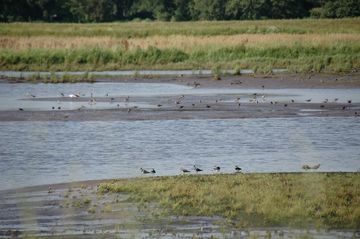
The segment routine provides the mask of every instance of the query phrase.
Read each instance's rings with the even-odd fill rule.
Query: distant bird
[[[54,110],[55,108],[53,105],[52,109]]]
[[[130,113],[131,111],[130,107],[129,109],[128,107],[127,112]]]
[[[326,99],[322,102],[324,103],[328,103],[328,99]]]
[[[161,107],[163,105],[159,104],[158,103],[157,107]]]
[[[63,98],[65,96],[64,93],[61,92],[60,94]]]
[[[206,105],[206,108],[211,108],[211,106],[210,105]]]
[[[36,97],[34,94],[28,93],[28,95],[34,98]]]
[[[337,102],[338,100],[338,98],[336,98],[335,97],[334,102]]]
[[[213,169],[214,171],[219,172],[220,172],[220,167],[219,166],[215,166]]]
[[[350,104],[352,103],[352,100],[349,100],[347,101],[349,105]]]
[[[312,99],[307,99],[306,102],[311,102]]]
[[[48,193],[50,193],[54,192],[51,186],[49,184],[48,189]]]
[[[59,106],[58,109],[59,110],[62,108]]]
[[[291,102],[294,103],[296,101],[293,99],[291,99]]]
[[[153,170],[149,171],[153,174],[157,173],[156,172],[154,168],[151,169]]]
[[[235,172],[241,172],[242,168],[241,168],[237,166],[235,166]]]
[[[71,98],[77,98],[81,96],[77,94],[69,94],[71,95],[67,95]]]
[[[287,107],[289,105],[285,104],[284,103],[284,107]]]
[[[23,108],[19,108],[20,111],[24,111],[24,109]]]
[[[345,110],[346,108],[346,106],[344,106],[343,105],[342,110]]]
[[[181,106],[178,107],[181,109],[183,109],[185,107],[181,105]]]
[[[197,167],[195,166],[197,165],[193,165],[193,167],[196,172],[200,172],[203,171],[203,170]]]
[[[195,104],[193,102],[192,106],[195,107]]]
[[[190,173],[190,171],[186,169],[182,168],[181,169],[182,173],[186,174],[184,173]]]
[[[320,105],[321,109],[322,108],[326,107],[324,105]]]
[[[307,164],[306,164],[302,166],[302,169],[307,170],[314,169],[315,170],[319,168],[320,166],[320,164],[317,164],[313,166],[311,166]]]
[[[144,174],[149,174],[150,172],[142,168],[140,168],[140,169],[143,175]]]

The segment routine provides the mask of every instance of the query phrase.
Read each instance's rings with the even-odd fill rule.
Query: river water
[[[179,175],[181,167],[191,169],[194,164],[203,169],[205,173],[212,173],[212,167],[218,165],[222,167],[222,172],[232,173],[235,165],[242,167],[245,172],[300,172],[303,164],[321,164],[319,171],[343,171],[354,172],[360,169],[360,118],[286,118],[219,120],[187,120],[92,122],[0,122],[0,189],[7,189],[35,185],[95,179],[136,177],[141,175],[139,168],[155,168],[158,175]]]

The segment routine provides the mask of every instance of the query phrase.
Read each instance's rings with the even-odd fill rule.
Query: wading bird
[[[241,168],[237,166],[235,166],[235,172],[238,172],[236,173],[241,172],[242,168]]]
[[[184,168],[181,168],[182,173],[186,174],[184,173],[190,173],[190,171]]]
[[[140,168],[140,169],[143,175],[144,174],[149,174],[150,172],[142,168]]]
[[[214,171],[219,172],[220,172],[220,167],[219,166],[215,166],[213,169]]]
[[[197,165],[193,165],[193,167],[196,172],[200,172],[203,171],[203,170],[197,167],[195,166]]]
[[[301,167],[305,170],[315,169],[313,170],[315,170],[319,168],[320,166],[320,164],[317,164],[313,166],[311,166],[307,164],[306,164]]]

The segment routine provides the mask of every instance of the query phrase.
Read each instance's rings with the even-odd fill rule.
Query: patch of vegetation
[[[360,173],[299,173],[289,174],[277,173],[275,174],[196,175],[181,176],[116,180],[110,183],[101,183],[98,188],[99,193],[130,193],[131,199],[141,204],[145,204],[153,202],[159,202],[165,215],[175,215],[220,216],[231,221],[237,227],[287,226],[294,227],[339,228],[360,228],[360,210],[358,206],[360,202]]]
[[[82,208],[90,206],[91,202],[91,199],[87,198],[82,198],[78,199],[74,199],[72,202],[72,206],[76,208]]]
[[[268,73],[273,68],[287,68],[294,72],[348,72],[360,69],[360,43],[354,43],[350,44],[337,44],[333,46],[316,46],[304,44],[299,44],[292,46],[254,47],[241,45],[239,46],[209,49],[203,49],[195,50],[190,53],[176,49],[160,49],[153,47],[146,49],[139,49],[127,51],[120,49],[104,49],[100,48],[88,49],[58,50],[49,50],[43,49],[18,51],[14,50],[0,51],[0,65],[2,70],[47,70],[51,71],[60,70],[64,71],[91,70],[148,69],[191,69],[206,68],[223,69],[233,69],[236,67],[253,69],[259,72]],[[59,79],[57,76],[46,77],[34,76],[33,81],[41,78],[47,83],[59,83],[77,81],[76,79],[65,75]],[[85,74],[80,81],[92,81],[91,76]]]

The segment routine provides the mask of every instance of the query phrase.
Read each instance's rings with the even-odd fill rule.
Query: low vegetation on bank
[[[152,203],[159,203],[163,210],[163,215],[175,215],[220,216],[226,219],[235,227],[250,227],[285,226],[307,228],[360,228],[360,177],[360,173],[295,173],[291,174],[277,173],[275,174],[246,174],[194,175],[130,179],[116,180],[109,183],[103,183],[98,186],[99,193],[130,193],[131,199],[143,206]]]
[[[353,19],[323,20],[281,20],[251,21],[166,23],[162,22],[144,22],[101,24],[53,24],[31,23],[0,24],[0,70],[61,71],[79,71],[142,69],[211,69],[218,66],[222,69],[250,69],[260,73],[268,73],[274,68],[285,68],[292,72],[310,73],[315,72],[337,73],[357,71],[360,69],[360,18]]]

